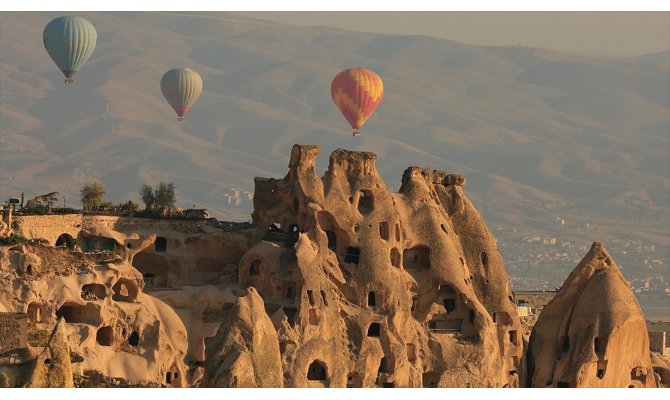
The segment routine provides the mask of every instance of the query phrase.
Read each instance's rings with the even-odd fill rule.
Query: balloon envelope
[[[189,68],[176,68],[168,71],[164,74],[161,80],[161,89],[164,96],[167,101],[173,108],[181,121],[186,114],[187,114],[200,95],[202,91],[203,84],[200,75],[195,71]]]
[[[49,55],[58,67],[68,79],[66,83],[72,83],[72,75],[80,69],[89,58],[96,47],[97,33],[93,25],[87,20],[81,17],[75,16],[62,16],[54,19],[47,24],[43,32],[43,43]]]
[[[364,68],[352,68],[343,71],[336,75],[331,84],[331,95],[336,105],[354,130],[354,134],[357,134],[357,130],[362,127],[381,101],[383,96],[383,83],[380,77],[371,70]]]

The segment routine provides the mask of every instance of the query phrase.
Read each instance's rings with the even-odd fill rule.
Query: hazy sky
[[[289,24],[327,26],[356,31],[425,35],[445,38],[470,44],[485,45],[521,45],[564,50],[595,55],[622,56],[638,55],[670,50],[670,12],[437,12],[265,12],[239,12],[246,16],[271,20]]]

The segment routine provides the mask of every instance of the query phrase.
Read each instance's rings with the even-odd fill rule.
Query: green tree
[[[145,204],[145,210],[153,210],[156,202],[155,196],[152,187],[146,184],[143,184],[140,189],[140,194],[142,202]]]
[[[94,211],[98,209],[104,202],[103,197],[106,193],[104,186],[98,182],[94,182],[90,184],[85,184],[83,188],[80,190],[81,200],[83,207],[83,211]]]
[[[173,210],[174,210],[176,201],[175,191],[175,187],[172,182],[168,183],[160,182],[158,187],[154,190],[155,194],[157,208],[164,214],[166,214]]]
[[[140,190],[140,194],[146,210],[162,214],[163,215],[168,215],[175,207],[176,200],[175,191],[175,187],[173,183],[160,182],[155,188],[145,184],[143,184]]]

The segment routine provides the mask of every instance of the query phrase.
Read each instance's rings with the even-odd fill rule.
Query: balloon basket
[[[178,122],[182,122],[186,119],[183,117],[178,117],[177,120]]]
[[[64,80],[64,83],[67,85],[71,85],[74,81],[73,79],[69,78],[68,78]]]
[[[352,136],[357,137],[355,136],[360,136],[360,132],[358,130],[354,130],[352,133]]]

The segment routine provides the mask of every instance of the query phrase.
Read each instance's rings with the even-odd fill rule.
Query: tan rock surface
[[[65,322],[62,329],[67,338],[70,348],[83,356],[83,361],[79,363],[76,372],[80,373],[84,370],[96,370],[107,376],[120,378],[132,383],[145,381],[165,383],[167,373],[175,373],[185,378],[186,367],[183,360],[187,350],[187,334],[183,324],[175,312],[164,303],[141,292],[144,285],[141,275],[130,265],[119,259],[114,259],[101,262],[90,255],[73,252],[66,248],[54,248],[46,246],[15,246],[11,248],[4,248],[0,263],[0,308],[17,312],[24,312],[42,328],[49,330],[61,316]],[[172,379],[171,386],[182,386],[185,380]]]
[[[649,342],[640,308],[610,256],[597,243],[571,275],[553,301],[544,308],[529,344],[520,323],[496,240],[462,189],[467,182],[463,176],[412,166],[404,172],[399,193],[390,192],[376,171],[374,153],[335,150],[323,177],[316,176],[317,146],[293,146],[288,173],[283,179],[255,178],[253,225],[215,224],[201,220],[168,220],[82,215],[77,242],[85,252],[46,246],[0,247],[0,311],[25,312],[38,326],[50,329],[61,315],[68,345],[84,359],[71,366],[75,374],[94,369],[101,373],[86,382],[123,380],[123,385],[143,382],[168,386],[259,387],[519,387],[525,382],[532,386],[653,386],[667,382],[667,365],[662,358],[649,358]],[[47,232],[50,238],[68,230],[61,226]],[[523,347],[529,347],[528,360],[523,359]]]
[[[377,173],[374,154],[337,150],[331,155],[329,168],[322,178],[316,176],[315,165],[319,147],[295,145],[292,151],[288,174],[281,180],[256,178],[253,220],[262,229],[256,236],[266,238],[251,247],[239,263],[239,288],[254,287],[265,301],[265,310],[271,317],[278,334],[285,387],[370,387],[475,386],[498,387],[518,385],[517,372],[522,351],[518,318],[511,300],[505,271],[493,237],[462,191],[464,177],[412,166],[404,173],[400,193],[390,193]],[[248,363],[230,352],[219,357],[234,357],[240,370]]]
[[[203,386],[214,387],[282,387],[282,367],[279,350],[277,334],[264,308],[264,303],[257,291],[253,288],[249,288],[246,295],[239,298],[237,303],[228,314],[226,320],[215,337],[206,340],[207,353],[205,370],[206,374]]]
[[[619,269],[602,244],[595,242],[587,254],[569,276],[552,301],[545,306],[532,332],[527,355],[528,377],[527,385],[533,387],[657,387],[649,353],[649,340],[643,313],[637,300],[626,283]]]

